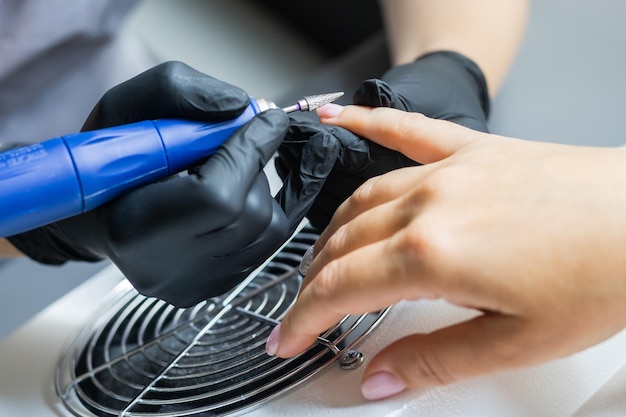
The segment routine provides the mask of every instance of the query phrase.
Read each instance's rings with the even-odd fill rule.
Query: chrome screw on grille
[[[364,360],[364,356],[361,352],[354,350],[349,350],[341,355],[340,359],[340,363],[341,369],[346,370],[352,370],[358,368],[362,364]]]

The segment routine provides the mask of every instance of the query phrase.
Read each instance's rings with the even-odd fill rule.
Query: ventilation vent
[[[268,356],[265,352],[265,343],[270,332],[294,301],[302,280],[297,268],[306,249],[314,243],[318,236],[311,228],[304,228],[257,274],[225,296],[207,301],[188,309],[178,309],[164,302],[138,294],[127,281],[121,282],[105,301],[100,309],[69,343],[57,367],[55,382],[57,392],[67,410],[77,416],[219,416],[232,414],[260,404],[298,385],[327,366],[352,353],[350,349],[364,337],[382,318],[385,312],[348,317],[318,338],[320,342],[299,356],[286,360]]]

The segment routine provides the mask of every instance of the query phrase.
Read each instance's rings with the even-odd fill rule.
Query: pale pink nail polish
[[[330,103],[322,106],[317,109],[316,111],[319,117],[330,118],[336,117],[337,116],[342,112],[344,107],[340,105],[334,103]]]
[[[310,265],[314,258],[314,245],[311,245],[306,251],[302,258],[298,268],[299,271],[302,276],[306,276],[308,272]]]
[[[364,397],[369,400],[377,400],[389,397],[404,391],[406,387],[396,376],[388,372],[379,372],[370,376],[362,383],[361,390]]]
[[[280,339],[280,324],[278,324],[271,332],[266,343],[266,350],[267,354],[271,356],[275,356],[277,350],[279,345]]]

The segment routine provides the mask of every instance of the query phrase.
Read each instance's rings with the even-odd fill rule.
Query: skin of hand
[[[444,50],[457,52],[473,60],[483,71],[492,97],[496,94],[515,56],[523,37],[528,15],[529,0],[475,0],[470,2],[463,0],[442,0],[438,1],[424,0],[380,0],[380,4],[392,62],[394,66],[408,63],[429,52]]]
[[[623,261],[626,250],[626,150],[583,147],[534,142],[481,133],[448,122],[386,108],[329,105],[318,109],[322,122],[340,126],[396,150],[425,165],[397,170],[369,180],[341,206],[314,246],[314,258],[297,301],[267,340],[268,353],[291,358],[311,345],[315,337],[347,315],[376,311],[402,300],[439,299],[483,312],[473,319],[425,334],[414,334],[393,342],[374,357],[365,370],[362,391],[366,399],[381,399],[408,389],[441,385],[506,370],[530,366],[569,355],[605,340],[626,327],[626,278]]]

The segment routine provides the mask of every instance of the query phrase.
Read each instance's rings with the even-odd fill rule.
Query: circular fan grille
[[[295,386],[338,359],[341,355],[362,339],[384,316],[385,311],[361,316],[348,316],[320,337],[321,341],[299,356],[286,360],[268,356],[265,351],[265,343],[270,332],[294,301],[302,280],[297,268],[305,250],[314,243],[318,236],[312,229],[304,228],[261,270],[225,296],[209,300],[187,309],[178,309],[162,301],[139,295],[126,280],[119,284],[102,307],[69,343],[58,364],[55,381],[56,390],[67,410],[77,416],[213,416],[232,414],[256,405]]]

